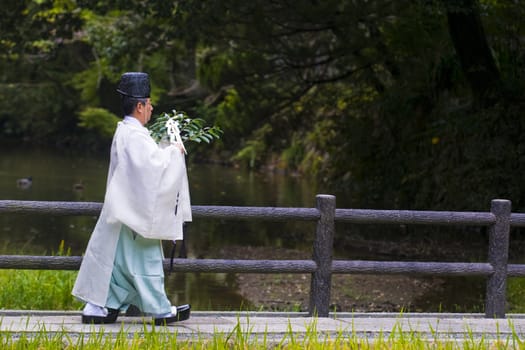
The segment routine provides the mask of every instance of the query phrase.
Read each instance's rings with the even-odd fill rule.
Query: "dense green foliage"
[[[486,209],[491,198],[501,197],[511,199],[515,210],[525,210],[524,192],[520,177],[525,153],[523,112],[525,49],[523,45],[525,4],[519,1],[495,0],[303,1],[224,0],[168,2],[160,0],[140,1],[9,0],[2,6],[6,15],[0,19],[0,99],[4,107],[0,113],[0,130],[3,138],[81,147],[108,145],[104,124],[94,122],[93,117],[120,114],[114,86],[123,71],[142,70],[151,73],[155,113],[181,109],[225,131],[220,141],[189,153],[258,167],[266,167],[315,176],[328,190],[341,185],[360,207],[411,208]]]

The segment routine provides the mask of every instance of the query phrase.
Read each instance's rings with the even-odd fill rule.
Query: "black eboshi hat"
[[[127,72],[122,75],[117,89],[116,91],[123,95],[136,98],[150,98],[150,86],[149,77],[147,73],[139,72]]]

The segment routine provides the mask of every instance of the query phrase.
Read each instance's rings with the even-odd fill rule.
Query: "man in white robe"
[[[182,224],[191,220],[191,209],[183,146],[176,142],[159,148],[144,126],[149,120],[153,109],[149,96],[150,88],[148,74],[139,72],[131,72],[123,74],[117,90],[121,95],[125,118],[118,125],[113,139],[104,205],[87,247],[72,293],[76,297],[86,303],[82,316],[82,323],[115,323],[120,311],[126,310],[129,305],[135,305],[145,314],[151,315],[155,324],[163,324],[190,318],[190,305],[171,306],[164,289],[163,254],[161,240],[182,240]]]

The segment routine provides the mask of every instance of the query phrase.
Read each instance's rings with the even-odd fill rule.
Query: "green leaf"
[[[205,125],[205,120],[198,118],[191,118],[184,112],[173,110],[171,114],[165,112],[154,118],[148,123],[147,127],[153,139],[158,143],[163,139],[169,138],[167,134],[166,122],[170,119],[175,120],[178,124],[181,138],[183,142],[188,141],[192,141],[198,143],[204,142],[209,143],[215,139],[219,139],[223,132],[218,126],[209,127]]]

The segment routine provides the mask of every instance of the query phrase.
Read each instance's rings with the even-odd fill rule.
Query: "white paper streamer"
[[[167,133],[170,139],[170,143],[174,144],[176,142],[180,143],[185,154],[187,154],[184,144],[180,136],[180,131],[178,127],[178,122],[171,118],[166,121],[166,123]]]

